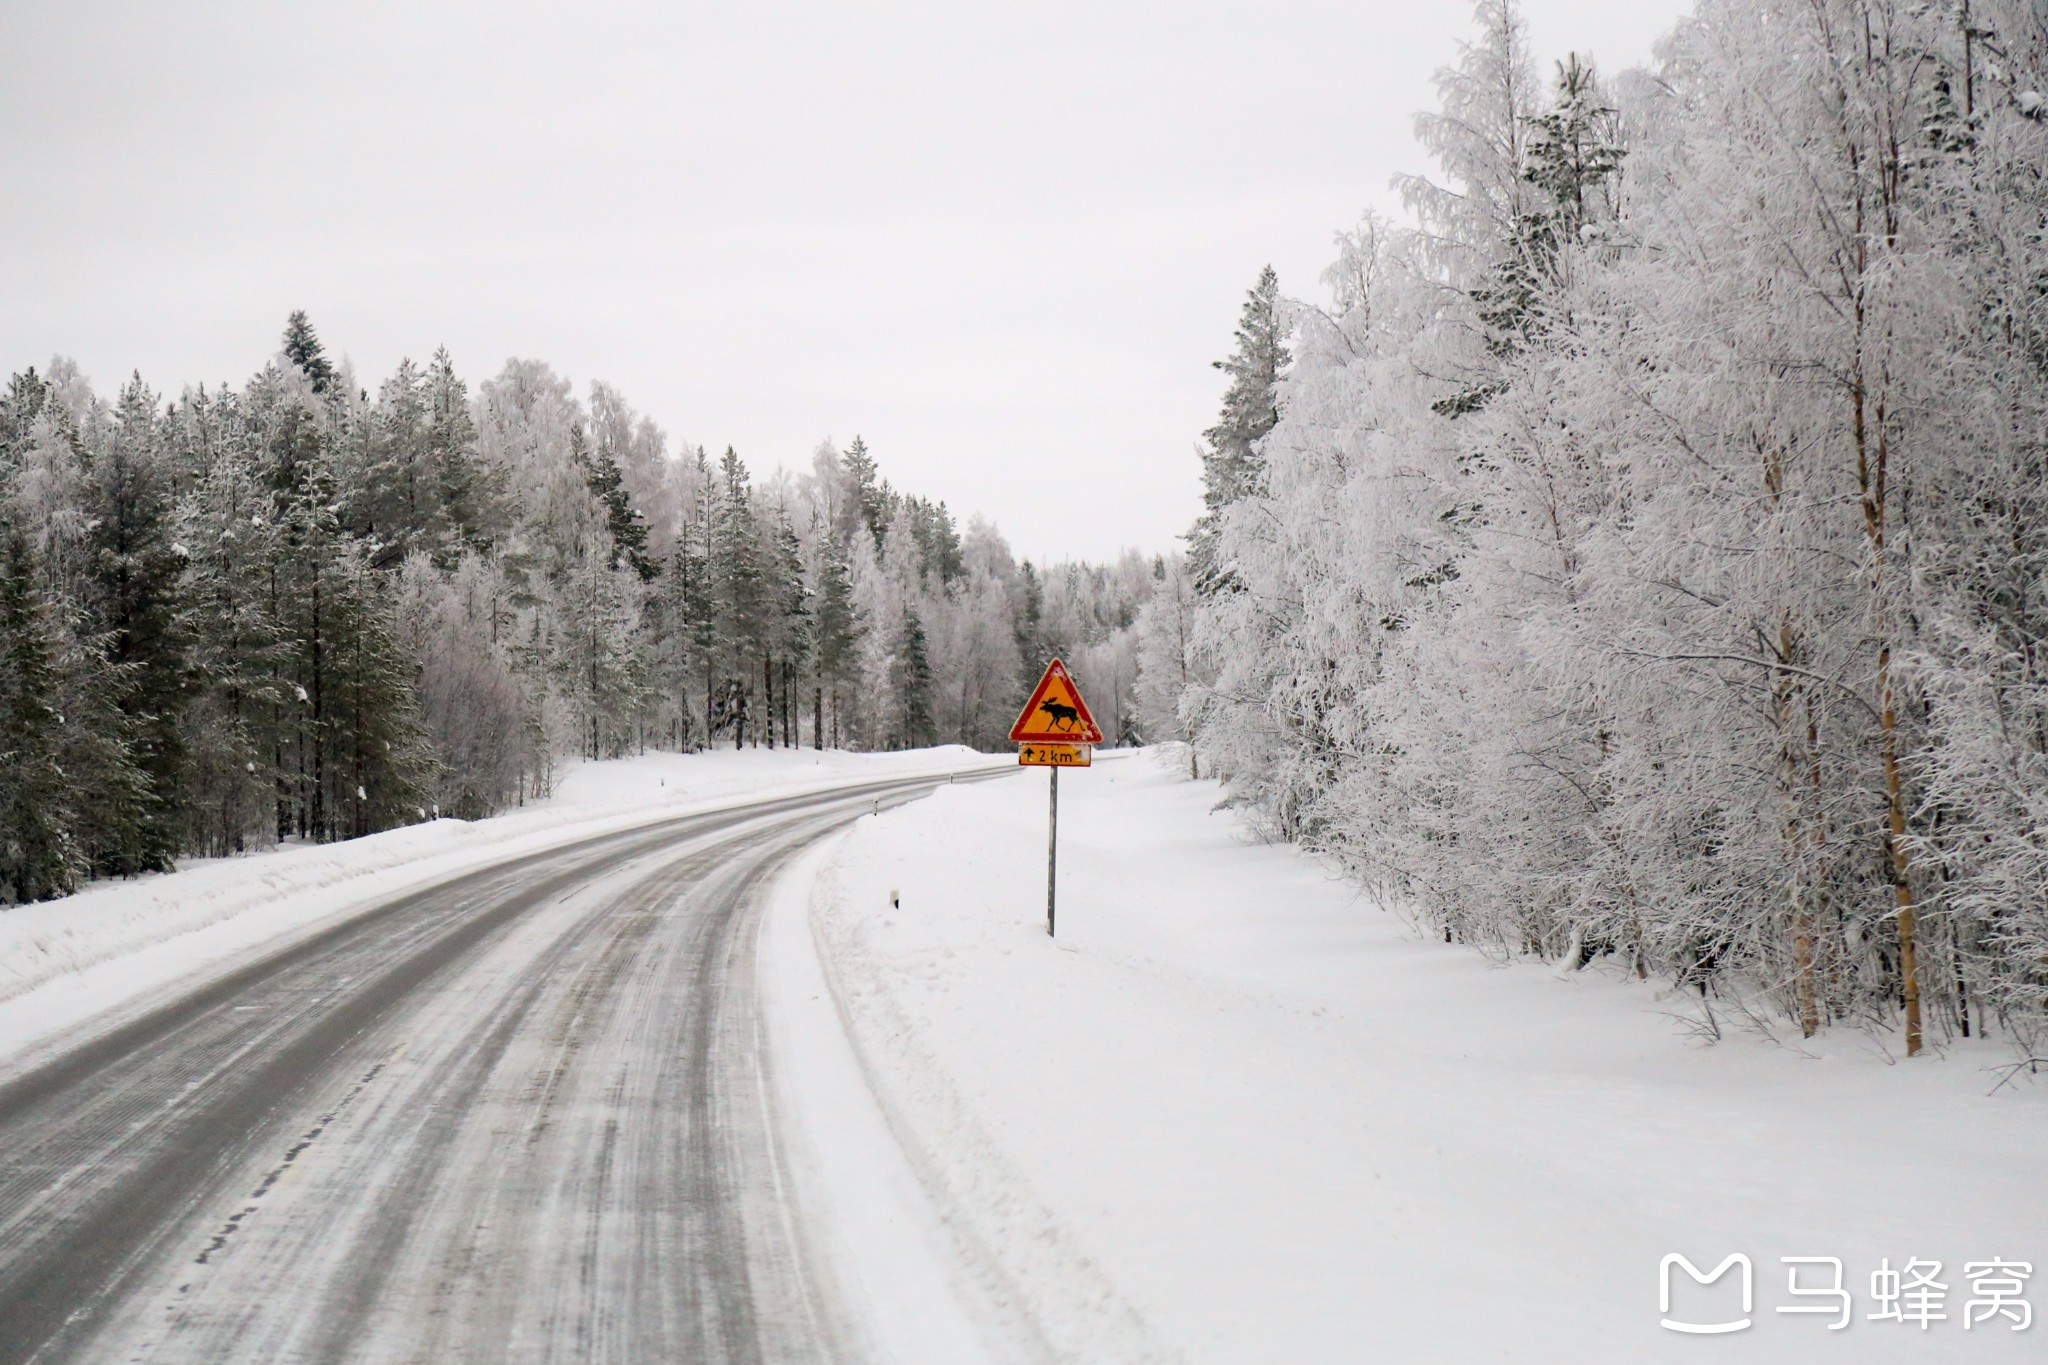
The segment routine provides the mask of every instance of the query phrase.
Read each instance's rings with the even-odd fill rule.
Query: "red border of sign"
[[[1071,675],[1056,657],[1049,665],[1012,727],[1009,738],[1014,743],[1081,743],[1100,745],[1105,741]],[[1053,730],[1036,731],[1027,730],[1026,726],[1038,709],[1055,678],[1061,680],[1073,695],[1081,729],[1061,732]]]

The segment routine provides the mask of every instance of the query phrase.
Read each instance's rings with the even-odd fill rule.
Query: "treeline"
[[[1019,564],[995,527],[891,486],[863,442],[819,448],[810,471],[757,481],[737,453],[679,447],[601,382],[584,399],[543,363],[515,360],[472,393],[443,351],[422,368],[407,360],[371,395],[294,313],[276,361],[238,390],[193,388],[168,403],[135,378],[107,403],[67,361],[12,377],[0,406],[0,904],[61,896],[88,877],[168,869],[180,854],[224,855],[284,840],[344,839],[439,815],[476,818],[550,791],[560,760],[717,745],[901,748],[946,742],[996,747],[1046,656],[1064,652],[1127,739],[1135,737],[1131,624],[1162,566],[1131,554],[1114,566]]]
[[[1578,56],[1541,83],[1512,0],[1479,0],[1477,37],[1438,79],[1442,108],[1419,121],[1442,175],[1403,182],[1412,226],[1369,220],[1342,238],[1326,307],[1289,303],[1266,276],[1246,305],[1223,419],[1207,438],[1207,511],[1140,627],[1147,715],[1182,736],[1279,835],[1328,852],[1455,940],[1580,966],[1603,956],[1698,992],[1708,1012],[1785,1019],[1806,1036],[1836,1021],[1902,1028],[1904,1048],[2001,1026],[2038,1050],[2048,1010],[2048,12],[2027,0],[1928,5],[1889,0],[1707,0],[1662,43],[1656,69],[1605,82]]]

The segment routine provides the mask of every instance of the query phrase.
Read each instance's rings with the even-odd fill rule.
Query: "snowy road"
[[[391,902],[132,1022],[0,1087],[0,1361],[798,1360],[842,1358],[837,1310],[817,1293],[782,1197],[751,970],[762,886],[791,855],[862,812],[927,790],[926,777],[700,815],[512,860]]]

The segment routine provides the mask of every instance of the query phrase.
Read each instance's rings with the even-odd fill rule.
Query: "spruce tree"
[[[659,568],[647,554],[648,529],[644,520],[634,508],[619,465],[609,448],[601,444],[593,454],[583,448],[583,431],[579,428],[572,434],[586,470],[586,484],[603,509],[612,544],[611,567],[616,568],[622,557],[643,582],[650,582],[659,574]]]
[[[36,568],[27,537],[7,519],[0,518],[0,903],[23,903],[69,894],[85,870],[86,858],[72,837],[77,787],[62,765],[57,739],[67,720],[53,705],[57,690],[55,643],[36,591]]]
[[[950,513],[943,502],[935,503],[914,495],[905,500],[910,516],[911,535],[917,547],[921,573],[924,581],[936,590],[948,585],[965,572],[960,538]]]
[[[90,510],[88,614],[116,679],[115,703],[128,720],[136,765],[146,778],[147,794],[133,846],[112,851],[101,872],[168,871],[183,841],[181,810],[185,752],[179,719],[189,696],[189,644],[182,589],[187,549],[172,540],[172,514],[155,445],[155,399],[137,377],[123,390],[110,443],[89,471]]]
[[[708,580],[707,527],[695,509],[682,522],[667,566],[661,592],[663,635],[662,647],[664,702],[676,717],[673,743],[684,752],[694,751],[709,741],[709,710],[693,704],[693,691],[702,684],[707,707],[713,684],[708,675],[716,632]],[[705,487],[702,451],[697,453],[700,501]]]
[[[881,548],[887,525],[890,500],[888,486],[879,479],[877,463],[860,436],[856,435],[842,458],[847,473],[861,521],[873,538],[877,549]]]
[[[1285,324],[1275,271],[1267,265],[1247,295],[1236,334],[1237,344],[1230,358],[1213,364],[1230,376],[1219,421],[1206,432],[1202,464],[1204,509],[1190,534],[1190,558],[1203,591],[1215,591],[1229,582],[1228,568],[1217,562],[1216,538],[1225,509],[1232,504],[1265,491],[1264,462],[1257,446],[1279,420],[1278,383],[1291,358],[1285,342]]]
[[[443,522],[444,544],[436,559],[447,568],[463,550],[486,551],[495,543],[501,531],[503,471],[480,461],[476,453],[477,431],[470,410],[467,386],[455,373],[446,347],[437,348],[425,377],[425,455],[434,479]]]
[[[1623,161],[1615,110],[1603,104],[1593,68],[1574,54],[1558,66],[1554,107],[1547,113],[1531,120],[1522,178],[1537,191],[1517,222],[1515,234],[1488,282],[1473,295],[1488,336],[1488,347],[1496,356],[1510,356],[1529,343],[1540,324],[1540,301],[1558,286],[1561,258],[1566,248],[1582,239],[1582,230],[1596,226],[1600,187],[1618,172]],[[1474,410],[1493,394],[1491,386],[1484,395],[1467,395],[1445,412],[1453,417]]]
[[[695,457],[696,505],[683,539],[687,555],[683,563],[685,572],[695,569],[686,617],[691,649],[702,674],[705,742],[710,744],[719,731],[719,643],[722,617],[720,575],[715,562],[718,491],[706,454],[700,446]]]
[[[808,660],[815,644],[815,617],[813,596],[805,578],[801,542],[784,515],[776,514],[768,547],[775,618],[771,643],[777,695],[777,718],[782,727],[784,743],[795,746],[798,716],[794,689],[804,663]]]
[[[611,566],[606,546],[599,545],[598,552],[581,556],[556,586],[555,612],[560,628],[560,673],[581,715],[580,729],[586,758],[617,757],[627,752],[632,742],[634,721],[644,697],[646,669],[640,639],[641,604],[638,580]]]
[[[893,707],[889,732],[890,747],[898,749],[925,747],[937,742],[933,700],[933,675],[926,633],[917,613],[906,604],[899,624],[889,680]]]
[[[267,842],[274,785],[272,720],[276,712],[287,651],[271,608],[271,581],[278,568],[279,540],[272,500],[248,453],[231,448],[219,457],[178,511],[177,535],[189,552],[186,586],[196,696],[186,713],[188,836],[196,850],[210,857],[243,851],[251,842]]]
[[[41,413],[48,387],[32,367],[25,371],[11,376],[6,393],[0,396],[0,478],[13,469],[20,449],[27,444],[31,425]]]
[[[444,525],[435,484],[425,465],[425,408],[420,373],[409,359],[401,359],[397,370],[380,388],[375,405],[358,420],[347,421],[341,426],[347,454],[343,459],[342,498],[345,505],[344,524],[352,537],[370,544],[379,567],[393,567],[414,549],[432,546],[442,537]]]
[[[1021,669],[1018,685],[1027,692],[1036,684],[1042,671],[1050,661],[1043,636],[1044,591],[1041,576],[1032,562],[1027,559],[1020,566],[1021,607],[1016,616],[1015,634]]]
[[[358,544],[337,545],[320,572],[320,595],[324,599],[321,743],[327,756],[321,767],[327,788],[319,805],[328,814],[323,838],[353,838],[423,819],[439,774],[412,689],[415,666],[395,642],[388,580],[369,565],[367,548]]]
[[[307,377],[316,393],[324,397],[330,395],[336,379],[336,370],[328,359],[305,310],[294,310],[289,316],[282,343],[283,354],[287,360]]]
[[[744,741],[744,717],[751,715],[749,679],[765,650],[769,603],[762,563],[759,527],[755,517],[749,471],[730,446],[720,462],[717,492],[712,511],[710,558],[719,672],[737,742]]]
[[[859,628],[854,602],[851,569],[837,540],[828,534],[815,537],[818,545],[813,633],[817,686],[829,695],[833,724],[833,745],[838,745],[841,710],[841,688],[851,681],[858,660]],[[815,737],[820,747],[825,747],[822,734]]]

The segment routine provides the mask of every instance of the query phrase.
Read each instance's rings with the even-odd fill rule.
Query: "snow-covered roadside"
[[[1031,1317],[1052,1359],[1229,1361],[2000,1360],[2039,1358],[2039,1331],[1961,1322],[1971,1290],[1964,1261],[2031,1261],[2040,1276],[2026,1297],[2048,1309],[2048,1087],[1992,1089],[1997,1043],[1895,1067],[1871,1039],[1842,1033],[1803,1053],[1739,1035],[1711,1048],[1691,1040],[1654,988],[1592,972],[1564,978],[1537,963],[1500,968],[1468,950],[1423,940],[1291,850],[1245,844],[1231,816],[1211,812],[1217,791],[1135,757],[1070,774],[1061,784],[1061,938],[1043,934],[1043,779],[958,786],[858,824],[818,875],[811,927],[856,1049],[925,1189],[932,1229],[961,1248],[981,1290]],[[1659,1328],[1659,1260],[1677,1251],[1707,1270],[1735,1251],[1755,1263],[1753,1327],[1727,1337],[1686,1337]],[[1944,1262],[1948,1318],[1922,1329],[1871,1320],[1870,1274],[1916,1257]],[[1826,1314],[1788,1315],[1786,1256],[1840,1257],[1855,1319],[1839,1332]],[[1718,1322],[1728,1302],[1680,1283],[1671,1315]]]
[[[811,932],[812,901],[840,841],[835,837],[799,859],[776,882],[761,930],[758,978],[771,1058],[772,1108],[779,1116],[777,1154],[789,1206],[802,1211],[802,1226],[792,1230],[831,1300],[846,1317],[835,1325],[852,1344],[855,1359],[902,1365],[955,1365],[964,1361],[1004,1358],[1000,1316],[967,1308],[977,1298],[962,1272],[964,1266],[878,1101],[879,1095],[854,1048],[833,989],[824,974]]]
[[[808,750],[721,750],[695,755],[659,754],[574,766],[563,777],[554,796],[514,812],[474,823],[445,819],[337,844],[286,848],[239,858],[198,862],[172,874],[96,884],[71,897],[0,910],[0,1066],[63,1030],[188,975],[288,941],[384,899],[509,857],[747,799],[789,796],[862,781],[986,767],[992,760],[965,748],[951,746],[896,754],[864,755]]]

